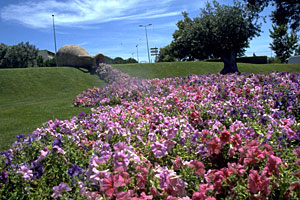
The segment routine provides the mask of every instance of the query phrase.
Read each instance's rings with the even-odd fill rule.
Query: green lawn
[[[96,86],[101,86],[105,85],[104,82],[100,81],[96,75],[90,75],[89,73],[85,73],[77,69],[65,67],[59,68],[35,68],[13,69],[1,69],[0,72],[0,150],[8,149],[15,139],[15,137],[21,133],[27,134],[39,127],[45,122],[56,119],[69,119],[73,116],[81,112],[89,112],[90,108],[76,108],[72,106],[71,102],[73,98],[84,90]]]
[[[8,149],[15,139],[20,133],[27,134],[39,127],[45,122],[56,119],[69,119],[73,116],[81,112],[89,112],[90,108],[76,108],[72,106],[71,101],[75,96],[88,88],[95,86],[101,87],[105,85],[103,81],[100,81],[96,75],[91,75],[74,68],[63,67],[53,68],[36,68],[14,69],[0,69],[0,151],[4,149]],[[113,66],[130,75],[142,78],[160,78],[172,76],[185,76],[189,74],[214,73],[220,72],[223,67],[223,63],[197,62],[175,62],[171,63],[132,64],[118,65]],[[273,64],[259,65],[238,63],[238,67],[241,72],[265,73],[273,71],[281,71],[300,72],[300,64],[295,65],[279,64]]]
[[[136,77],[145,78],[161,78],[171,76],[185,76],[191,74],[217,73],[223,69],[223,63],[217,62],[171,62],[169,63],[151,63],[133,64],[113,65],[113,67],[117,68],[124,72]],[[274,71],[283,71],[296,72],[300,72],[300,64],[254,64],[238,63],[238,68],[240,72],[244,72],[259,73],[259,72],[266,73]]]

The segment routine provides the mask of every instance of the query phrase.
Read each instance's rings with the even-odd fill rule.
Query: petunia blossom
[[[63,182],[61,183],[57,186],[55,186],[53,187],[54,193],[50,196],[53,198],[58,198],[62,197],[62,193],[71,191],[72,190],[68,185],[68,184]]]

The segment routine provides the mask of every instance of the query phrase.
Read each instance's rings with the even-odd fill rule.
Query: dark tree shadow
[[[68,66],[66,67],[74,68],[84,73],[90,73],[92,75],[96,74],[96,68],[94,67],[78,67]]]

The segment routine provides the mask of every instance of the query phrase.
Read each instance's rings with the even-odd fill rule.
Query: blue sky
[[[138,49],[139,61],[148,61],[145,33],[145,29],[138,26],[140,25],[153,24],[147,27],[149,46],[161,48],[169,44],[172,40],[172,35],[176,29],[176,22],[183,18],[181,12],[184,11],[188,12],[190,17],[195,17],[199,15],[200,9],[204,7],[207,1],[205,0],[103,0],[8,0],[0,0],[0,43],[4,43],[8,45],[13,45],[23,41],[27,41],[40,49],[47,49],[54,52],[54,46],[52,12],[55,16],[57,49],[67,44],[75,44],[80,45],[86,49],[91,55],[101,53],[112,58],[120,56],[126,59],[130,57],[137,59],[137,51]],[[264,55],[271,56],[271,51],[268,44],[272,41],[269,37],[269,30],[272,26],[268,18],[266,23],[263,24],[261,36],[253,39],[250,43],[250,48],[247,49],[246,55]],[[224,4],[232,4],[232,0],[220,0],[219,3]],[[264,11],[264,14],[270,14],[270,8]]]

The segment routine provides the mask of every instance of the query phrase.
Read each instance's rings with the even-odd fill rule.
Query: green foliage
[[[38,50],[34,45],[30,45],[29,42],[24,43],[22,42],[17,45],[9,46],[8,46],[1,44],[0,50],[1,54],[0,68],[19,68],[34,67],[35,65],[36,60],[38,56],[37,54]]]
[[[8,46],[2,43],[0,45],[0,66],[2,66],[3,59],[6,54],[7,50],[8,50]]]
[[[258,15],[261,12],[267,7],[271,5],[275,6],[275,8],[271,15],[272,22],[279,26],[282,25],[289,24],[290,28],[295,31],[298,31],[300,28],[300,5],[299,1],[289,0],[245,0],[243,1],[247,2],[247,7],[251,10]]]
[[[237,62],[241,63],[245,63],[260,64],[267,64],[267,56],[255,56],[253,57],[243,57],[237,58]]]
[[[119,57],[117,57],[113,59],[107,56],[103,56],[106,58],[104,59],[106,64],[123,64],[134,63],[138,63],[137,60],[136,60],[133,58],[129,58],[125,60],[123,58]]]
[[[280,59],[277,57],[271,57],[269,58],[268,59],[268,64],[279,63],[281,63]]]
[[[176,58],[174,56],[174,54],[173,54],[171,45],[168,45],[163,48],[160,48],[158,59],[158,62],[172,62],[176,61]]]
[[[268,30],[270,31],[270,36],[273,40],[273,41],[270,45],[271,49],[275,51],[275,53],[282,63],[293,54],[297,47],[298,38],[296,34],[292,31],[290,34],[286,31],[288,31],[288,26],[286,25],[282,25],[278,26],[272,25],[273,31],[272,30]]]
[[[43,58],[41,55],[38,55],[37,60],[36,58],[36,62],[37,66],[41,67],[45,67],[46,66]]]
[[[56,67],[56,59],[54,58],[50,58],[52,59],[49,59],[45,61],[44,62],[45,67]]]
[[[240,56],[244,54],[245,48],[249,46],[249,41],[254,37],[259,35],[260,29],[260,25],[255,20],[255,16],[245,8],[242,4],[235,2],[234,6],[221,5],[214,0],[212,4],[208,3],[205,8],[201,10],[200,16],[193,19],[193,20],[189,18],[187,13],[183,13],[184,19],[177,23],[178,29],[173,35],[174,40],[172,44],[174,48],[175,55],[181,59],[186,57],[190,60],[197,59],[201,60],[205,58],[218,57],[226,57],[229,52],[233,52],[236,56]]]
[[[127,63],[139,63],[133,58],[129,58],[124,61]]]

